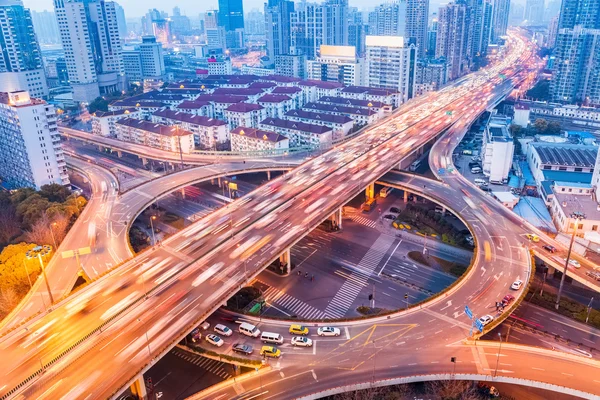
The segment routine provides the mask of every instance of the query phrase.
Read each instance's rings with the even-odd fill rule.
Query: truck
[[[376,205],[376,199],[374,198],[370,198],[372,199],[369,199],[362,204],[361,208],[363,212],[370,212]]]

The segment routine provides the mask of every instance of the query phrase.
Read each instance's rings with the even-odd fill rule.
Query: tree
[[[523,132],[523,127],[519,125],[515,124],[511,124],[509,128],[509,130],[513,136],[514,137],[520,136]]]
[[[21,220],[26,228],[31,226],[40,218],[45,214],[46,210],[50,204],[48,200],[39,195],[40,194],[35,193],[27,198],[19,204],[17,205],[16,209],[17,215]]]
[[[109,102],[102,97],[98,97],[92,101],[88,106],[88,111],[90,114],[95,112],[98,111],[108,111]]]
[[[474,383],[469,381],[449,380],[442,381],[435,381],[427,382],[425,388],[426,394],[430,396],[434,399],[447,400],[475,400],[480,398],[479,394]]]
[[[16,214],[16,211],[13,206],[9,203],[0,209],[0,244],[4,244],[7,243],[21,232],[19,219]]]
[[[551,101],[550,94],[550,80],[539,80],[535,86],[526,92],[526,96],[534,100],[547,101]]]
[[[548,122],[544,119],[539,118],[535,120],[534,125],[535,130],[540,134],[546,133],[546,132],[548,128]]]
[[[547,134],[560,134],[562,131],[560,123],[552,121],[548,123],[546,131]]]
[[[71,191],[65,186],[59,184],[53,183],[54,184],[49,184],[41,186],[39,193],[42,197],[46,198],[49,202],[65,202],[70,195],[71,197]]]
[[[41,271],[41,268],[38,260],[27,260],[25,255],[27,251],[35,247],[36,244],[22,242],[22,243],[6,246],[0,254],[0,288],[12,288],[18,293],[22,293],[28,291],[29,282],[28,275],[33,283]],[[24,266],[27,262],[27,267]]]

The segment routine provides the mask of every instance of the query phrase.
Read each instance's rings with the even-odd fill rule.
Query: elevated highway
[[[94,398],[108,398],[136,379],[136,373],[147,369],[154,359],[167,351],[195,325],[213,311],[237,289],[321,221],[338,210],[344,203],[397,164],[404,156],[453,124],[453,118],[464,116],[471,118],[484,106],[510,90],[512,83],[496,74],[513,75],[512,66],[527,62],[531,53],[525,50],[524,42],[519,38],[512,41],[514,51],[503,60],[504,65],[491,68],[437,94],[432,102],[400,116],[395,116],[372,130],[366,130],[361,137],[304,164],[296,170],[216,212],[166,241],[163,246],[140,256],[113,273],[100,279],[60,305],[52,313],[34,321],[25,329],[5,336],[0,344],[10,369],[3,368],[6,384],[0,390],[4,398],[8,395],[43,398],[67,396],[73,399],[92,392]],[[462,293],[464,284],[454,292],[456,305],[474,292]],[[523,264],[511,259],[508,269],[520,274]],[[506,272],[497,279],[508,285],[510,275]],[[483,256],[478,253],[477,266]],[[446,323],[448,318],[437,316]],[[493,256],[495,249],[489,246]],[[28,350],[34,344],[36,350]]]

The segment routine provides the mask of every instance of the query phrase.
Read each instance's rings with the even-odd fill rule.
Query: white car
[[[485,315],[479,318],[479,322],[484,326],[488,325],[490,323],[494,320],[494,317],[490,315]]]
[[[314,344],[310,338],[298,336],[294,336],[293,338],[292,336],[291,344],[294,346],[306,347],[310,347]]]
[[[571,264],[574,268],[578,268],[577,269],[581,267],[580,263],[576,260],[572,259],[569,259],[569,264]]]
[[[333,327],[320,327],[317,332],[319,336],[339,336],[341,331],[337,328]]]
[[[519,279],[518,279],[511,285],[511,289],[514,290],[519,290],[521,287],[523,283],[523,281]]]
[[[231,336],[233,332],[231,329],[226,326],[221,324],[218,324],[214,326],[214,331],[224,336]]]
[[[215,346],[220,347],[224,344],[224,342],[219,336],[212,334],[207,334],[205,338],[206,341],[211,344]]]

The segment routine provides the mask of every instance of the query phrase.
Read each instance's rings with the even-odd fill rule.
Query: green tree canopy
[[[99,97],[95,99],[90,103],[89,102],[88,109],[89,113],[93,113],[97,111],[108,111],[109,102],[102,97]]]

